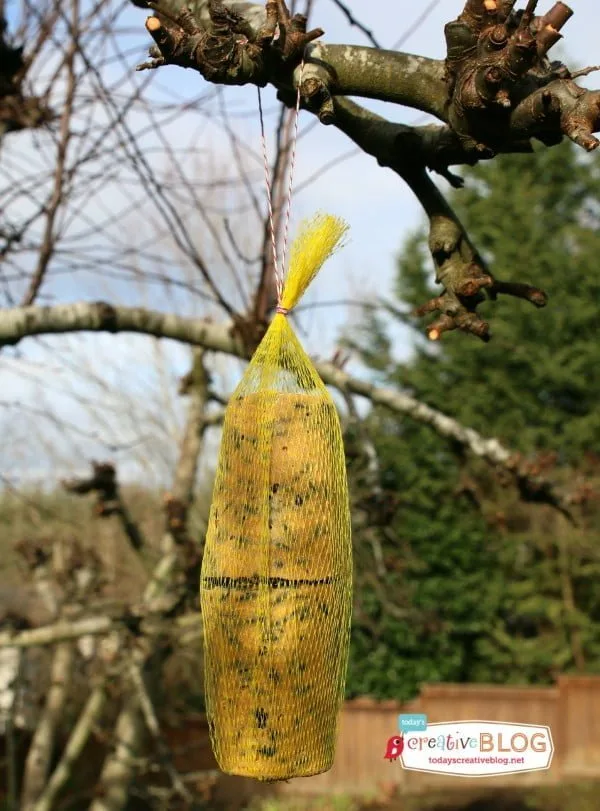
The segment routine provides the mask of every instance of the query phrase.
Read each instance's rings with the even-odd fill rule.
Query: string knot
[[[290,311],[289,308],[286,308],[280,305],[277,305],[276,309],[276,313],[279,314],[286,316],[288,315]]]

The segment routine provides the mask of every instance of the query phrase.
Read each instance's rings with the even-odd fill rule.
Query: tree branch
[[[78,48],[79,26],[79,0],[72,0],[71,38],[65,54],[65,65],[67,73],[65,98],[61,116],[54,173],[53,188],[50,198],[45,208],[45,219],[44,232],[36,266],[22,301],[22,305],[30,305],[35,301],[43,282],[47,269],[54,254],[56,238],[56,221],[63,199],[67,165],[67,155],[71,137],[72,118],[77,82],[75,66],[75,58]]]
[[[572,80],[563,79],[555,81],[538,90],[525,98],[511,113],[510,121],[511,133],[518,137],[536,137],[548,145],[555,144],[565,134],[574,142],[589,152],[594,150],[600,145],[600,141],[593,133],[600,129],[600,91],[592,91],[580,87]]]
[[[330,95],[357,96],[387,101],[423,111],[446,121],[445,109],[448,98],[448,90],[444,80],[444,61],[401,52],[372,48],[365,46],[329,44],[317,42],[307,48],[303,80],[315,75],[326,85]]]
[[[82,302],[52,306],[37,306],[9,308],[0,311],[0,346],[15,345],[28,336],[66,333],[84,331],[116,333],[131,332],[167,338],[217,351],[236,354],[242,357],[246,356],[242,342],[233,338],[233,328],[213,323],[207,320],[182,318],[174,314],[158,312],[138,307],[117,307],[104,302]]]
[[[236,336],[231,326],[221,325],[199,319],[190,319],[140,308],[115,307],[102,302],[90,303],[85,302],[51,307],[36,307],[8,309],[0,312],[0,345],[14,345],[27,336],[54,333],[86,331],[134,332],[172,339],[243,358],[248,358],[248,351]],[[442,436],[455,441],[480,458],[509,472],[525,498],[546,502],[568,512],[565,499],[557,493],[550,483],[531,474],[520,459],[495,439],[486,439],[475,431],[465,427],[452,418],[403,393],[374,386],[351,376],[329,363],[314,364],[325,383],[362,396],[397,413],[404,414],[417,421],[427,424]]]
[[[20,649],[16,658],[11,689],[12,696],[6,715],[4,735],[6,768],[6,803],[9,811],[15,811],[18,807],[19,772],[19,757],[15,722],[22,694],[24,662],[25,658]]]
[[[197,70],[209,81],[224,84],[243,84],[252,83],[262,86],[270,82],[280,90],[291,90],[300,76],[293,73],[303,57],[306,63],[302,78],[311,81],[317,79],[322,89],[329,95],[356,95],[376,99],[382,99],[420,109],[445,120],[444,112],[449,90],[444,82],[444,63],[439,60],[362,46],[309,44],[324,32],[320,29],[306,32],[306,19],[300,15],[286,16],[281,3],[267,1],[265,21],[260,27],[255,26],[258,17],[238,12],[240,7],[227,3],[231,13],[225,13],[220,3],[202,3],[202,14],[198,4],[191,4],[191,13],[186,15],[175,3],[159,2],[135,3],[156,11],[157,16],[148,18],[145,25],[157,45],[149,51],[154,59],[138,67],[144,69],[173,64]],[[302,91],[307,103],[312,95],[309,83]],[[277,39],[273,36],[276,26],[282,34]]]
[[[445,287],[442,295],[425,304],[416,314],[422,315],[435,311],[441,312],[441,317],[428,328],[429,337],[435,341],[446,331],[457,328],[474,334],[484,340],[489,340],[489,325],[477,315],[476,308],[484,300],[483,289],[493,300],[500,292],[526,299],[538,307],[545,306],[546,296],[542,291],[525,284],[511,284],[496,280],[481,256],[471,242],[462,224],[426,171],[426,157],[419,161],[420,144],[428,137],[403,125],[394,124],[346,99],[335,99],[335,125],[352,139],[363,151],[374,156],[380,165],[389,167],[407,182],[423,206],[430,222],[429,246],[436,269],[436,281]]]
[[[91,478],[67,480],[62,482],[63,488],[68,492],[79,495],[96,494],[95,514],[100,518],[117,517],[121,526],[133,549],[138,552],[144,546],[145,542],[138,525],[132,518],[121,494],[114,465],[107,463],[99,463],[93,462]]]
[[[74,727],[61,757],[32,811],[52,811],[55,807],[55,802],[60,793],[71,777],[76,764],[80,757],[94,729],[102,714],[108,698],[104,683],[102,683],[93,689]]]
[[[163,766],[168,774],[175,792],[188,804],[192,802],[192,796],[183,782],[180,775],[175,768],[172,761],[171,753],[161,734],[160,727],[154,705],[146,685],[142,672],[134,661],[130,666],[130,677],[136,691],[140,707],[147,729],[153,737],[156,746]]]
[[[333,123],[332,96],[347,95],[385,100],[427,112],[447,122],[468,151],[495,154],[512,149],[513,143],[536,137],[548,144],[558,143],[564,134],[589,151],[600,143],[592,134],[600,125],[600,93],[577,87],[567,66],[547,60],[547,52],[562,38],[560,31],[573,13],[564,3],[558,3],[543,17],[535,17],[531,11],[514,13],[514,3],[503,0],[468,0],[460,16],[446,25],[447,59],[443,61],[379,48],[318,43],[309,44],[323,31],[306,32],[306,19],[300,15],[290,16],[283,3],[268,0],[264,18],[260,17],[257,6],[234,5],[226,9],[219,1],[191,3],[190,12],[181,12],[181,3],[133,1],[137,4],[157,11],[145,24],[157,44],[151,51],[154,59],[140,68],[174,64],[195,69],[210,81],[223,84],[272,84],[285,95],[299,82],[304,105],[317,113],[323,123]],[[295,70],[303,57],[306,62],[302,74]]]
[[[126,701],[124,709],[119,713],[116,723],[114,732],[115,744],[113,751],[107,756],[99,779],[100,795],[95,798],[90,806],[90,811],[121,811],[126,807],[129,787],[136,766],[137,754],[145,739],[145,724],[136,698],[132,696]]]
[[[285,104],[295,106],[295,87],[299,87],[302,104],[326,124],[335,124],[383,166],[391,167],[410,185],[430,217],[430,245],[442,294],[423,305],[416,314],[440,313],[428,329],[429,337],[436,341],[447,330],[461,329],[488,341],[490,326],[477,315],[476,308],[485,298],[505,294],[522,298],[541,308],[547,303],[544,292],[522,282],[505,282],[495,279],[471,243],[460,221],[424,171],[433,167],[457,187],[462,181],[447,170],[451,161],[474,163],[502,152],[530,152],[532,136],[552,146],[566,135],[589,152],[600,144],[593,132],[600,127],[600,92],[578,88],[569,69],[559,62],[550,62],[547,56],[573,12],[561,1],[542,17],[533,16],[538,2],[530,2],[524,12],[515,12],[512,0],[467,0],[459,17],[445,26],[447,57],[444,61],[375,48],[312,42],[322,31],[306,32],[306,18],[288,13],[284,2],[267,1],[264,22],[259,29],[238,11],[229,11],[219,2],[195,3],[188,13],[166,2],[135,3],[156,9],[158,16],[147,20],[147,27],[157,43],[151,68],[170,63],[194,68],[211,81],[224,84],[274,84]],[[385,121],[343,97],[350,95],[379,99],[416,108],[442,119],[449,129],[418,131]],[[251,336],[252,329],[240,319],[240,328]]]
[[[566,135],[588,151],[595,149],[600,143],[592,134],[600,125],[600,92],[581,89],[573,82],[570,70],[558,61],[550,62],[546,54],[562,37],[561,30],[573,14],[572,9],[558,1],[546,15],[534,17],[537,2],[530,2],[524,12],[513,12],[514,2],[491,0],[486,4],[476,0],[468,0],[459,18],[446,26],[447,56],[446,64],[450,98],[446,120],[468,147],[482,150],[503,151],[503,145],[516,138],[536,137],[548,145],[556,144]]]
[[[36,727],[26,759],[21,800],[21,808],[25,811],[32,811],[45,786],[53,755],[57,733],[63,719],[65,708],[69,699],[69,689],[75,656],[75,650],[72,642],[61,642],[55,649],[51,666],[50,685],[46,698],[44,710]]]
[[[104,635],[124,628],[123,622],[109,616],[93,616],[71,621],[63,620],[36,628],[24,630],[16,634],[10,631],[0,631],[0,648],[12,647],[21,649],[41,646],[52,645],[69,640],[75,640],[87,636]]]
[[[153,617],[150,610],[153,607],[144,605],[138,614],[126,613],[122,616],[95,615],[70,621],[62,620],[36,628],[16,632],[8,631],[0,631],[0,648],[15,648],[22,649],[55,645],[62,642],[80,639],[89,636],[107,636],[118,632],[125,633],[130,630],[137,635],[150,635],[163,634],[168,625],[175,633],[185,635],[189,633],[189,626],[199,625],[199,615],[193,611],[174,618],[169,618],[163,622]],[[165,570],[156,568],[155,576]]]
[[[351,9],[344,3],[339,0],[333,0],[334,5],[342,12],[351,26],[355,27],[363,33],[370,41],[375,48],[380,48],[381,46],[374,36],[373,32],[353,16]]]

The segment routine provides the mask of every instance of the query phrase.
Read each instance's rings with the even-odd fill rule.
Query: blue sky
[[[157,342],[141,337],[88,335],[23,342],[16,360],[10,351],[0,354],[0,373],[4,382],[4,405],[0,410],[0,428],[6,438],[0,457],[0,468],[22,475],[33,470],[68,472],[87,465],[90,458],[114,457],[137,477],[141,467],[161,481],[169,470],[182,422],[182,405],[176,395],[176,378],[187,370],[189,351],[170,342]],[[296,185],[301,188],[308,178],[315,178],[293,197],[292,232],[300,219],[322,209],[346,218],[351,228],[351,242],[325,266],[303,302],[320,304],[339,299],[363,300],[389,292],[397,253],[408,232],[422,222],[421,210],[411,193],[391,171],[379,168],[373,159],[359,153],[323,173],[322,168],[353,150],[353,145],[332,127],[316,126],[298,143]],[[154,72],[148,97],[161,102],[187,102],[201,95],[205,98],[166,127],[171,143],[184,151],[182,164],[193,178],[216,176],[231,169],[231,150],[216,119],[221,102],[226,103],[239,134],[246,143],[258,194],[262,194],[258,115],[255,88],[224,88],[220,100],[198,74],[171,67]],[[55,301],[106,298],[126,304],[141,304],[188,314],[202,314],[202,301],[180,291],[145,285],[119,276],[120,245],[141,244],[156,225],[156,213],[140,208],[115,221],[110,244],[84,245],[85,262],[106,250],[114,258],[116,279],[55,263],[44,295]],[[424,15],[424,20],[403,43],[403,50],[439,58],[444,56],[443,25],[461,12],[461,0],[417,4],[395,0],[362,0],[351,4],[353,14],[369,27],[384,47],[391,47]],[[354,307],[319,307],[301,314],[302,337],[308,351],[323,358],[332,354],[341,328],[352,328],[360,312]],[[597,6],[590,0],[574,0],[575,15],[565,29],[570,64],[580,66],[600,62],[596,22]],[[129,177],[120,176],[102,197],[91,193],[81,204],[81,216],[93,224],[130,205],[139,191]],[[329,0],[315,0],[312,24],[325,28],[325,41],[367,44],[364,37]],[[148,77],[133,70],[144,59],[149,40],[143,28],[144,12],[132,8],[122,21],[130,26],[126,42],[130,67],[124,87],[135,91]],[[44,150],[25,134],[0,153],[0,168],[20,172],[44,159]],[[409,124],[428,120],[417,111],[371,102],[371,108],[393,120]],[[223,392],[232,389],[243,369],[240,363],[218,359],[215,366]],[[206,256],[218,267],[218,254],[206,231],[206,223],[198,222],[198,239]],[[405,357],[410,353],[410,337],[402,328],[394,331],[396,356]],[[246,214],[232,215],[249,246],[256,246],[256,230],[245,224]],[[272,92],[263,92],[268,124],[277,106]],[[301,113],[300,128],[302,132],[313,123],[309,113]],[[238,201],[225,193],[220,205],[234,209]],[[120,77],[123,67],[117,63],[106,70]],[[174,261],[166,243],[162,254],[165,263]],[[600,79],[593,75],[581,81],[592,88]],[[133,106],[128,118],[134,127],[139,113]],[[73,232],[84,227],[75,216]],[[217,273],[228,285],[226,268]],[[541,2],[539,8],[545,11],[553,2]],[[155,144],[143,142],[148,154]]]

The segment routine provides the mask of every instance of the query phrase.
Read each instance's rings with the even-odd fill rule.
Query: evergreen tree
[[[360,577],[349,684],[350,692],[402,698],[414,695],[423,681],[547,682],[564,669],[600,670],[600,522],[597,509],[588,506],[583,526],[576,529],[550,508],[521,504],[513,490],[502,490],[490,469],[468,458],[426,428],[376,409],[369,417],[369,428],[378,452],[382,487],[400,497],[394,520],[379,533],[387,570],[377,578],[377,590],[391,600],[395,594],[406,611],[386,611],[375,590]],[[597,258],[600,253],[600,174],[596,164],[581,159],[569,143],[531,156],[505,156],[466,172],[466,186],[451,201],[474,239],[500,278],[525,278],[548,292],[551,301],[543,312],[515,300],[494,305],[493,340],[486,345],[469,336],[451,332],[437,345],[416,337],[414,355],[409,363],[392,364],[384,327],[375,317],[366,324],[363,360],[381,376],[469,426],[549,465],[561,464],[570,476],[598,473],[596,460],[591,454],[600,439],[600,348],[595,310],[600,292]],[[426,261],[424,232],[408,239],[400,260],[395,295],[402,305],[417,306],[437,293]]]
[[[445,337],[440,353],[423,348],[408,372],[401,370],[403,380],[427,397],[432,404],[446,409],[477,430],[491,431],[525,452],[542,449],[559,451],[561,459],[572,461],[600,437],[600,410],[596,407],[600,393],[600,375],[594,374],[600,360],[598,320],[595,310],[600,292],[600,279],[597,256],[600,245],[600,174],[597,163],[582,159],[569,143],[553,149],[541,151],[534,156],[506,156],[468,171],[466,188],[454,195],[453,205],[471,230],[473,238],[498,276],[518,280],[525,276],[548,293],[551,301],[546,309],[538,312],[527,303],[504,300],[494,305],[493,339],[489,344],[454,334]],[[429,275],[417,256],[422,238],[417,237],[400,262],[396,293],[401,300],[415,307],[436,292]]]

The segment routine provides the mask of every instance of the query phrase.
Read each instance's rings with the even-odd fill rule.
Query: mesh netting
[[[201,601],[204,628],[206,704],[214,752],[222,771],[264,780],[275,780],[320,773],[332,767],[338,714],[344,691],[350,631],[352,575],[350,519],[344,453],[339,419],[333,401],[283,314],[276,315],[227,407],[202,568]],[[281,305],[290,310],[343,235],[347,227],[334,217],[322,215],[309,224],[294,243]]]

